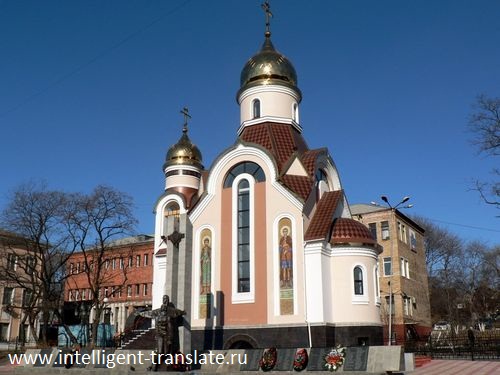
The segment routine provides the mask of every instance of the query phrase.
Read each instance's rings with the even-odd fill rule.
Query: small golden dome
[[[270,33],[266,33],[265,41],[260,51],[248,60],[241,73],[240,82],[240,88],[238,95],[247,88],[260,85],[267,85],[274,84],[283,85],[292,88],[300,94],[300,91],[297,86],[297,75],[295,69],[289,60],[275,49],[270,39]]]
[[[177,143],[170,147],[166,155],[166,160],[163,169],[173,165],[188,165],[203,169],[202,162],[202,156],[200,151],[197,146],[192,143],[187,134],[187,127],[184,127],[182,136]]]

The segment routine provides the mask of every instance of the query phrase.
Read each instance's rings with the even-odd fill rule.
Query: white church
[[[165,190],[156,203],[153,292],[153,309],[159,308],[165,293],[177,307],[187,312],[180,334],[180,350],[283,347],[324,347],[336,345],[373,345],[382,343],[382,329],[377,261],[381,248],[364,225],[352,219],[349,206],[335,165],[327,148],[309,149],[304,138],[300,112],[302,94],[298,86],[297,74],[291,62],[273,46],[268,22],[262,47],[242,68],[237,100],[241,110],[235,144],[221,153],[207,170],[203,165],[202,153],[189,138],[186,111],[184,128],[180,140],[168,150],[163,168],[165,179]]]

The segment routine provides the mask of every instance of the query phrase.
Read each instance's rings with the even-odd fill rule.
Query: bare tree
[[[438,273],[449,267],[452,258],[460,253],[464,242],[455,234],[435,224],[428,219],[423,217],[414,215],[412,219],[425,229],[424,245],[426,254],[426,264],[429,277],[432,278]]]
[[[12,257],[12,261],[3,263],[1,272],[6,280],[14,286],[23,290],[24,297],[21,306],[14,306],[23,310],[22,324],[28,321],[33,335],[39,346],[46,346],[48,342],[48,330],[52,319],[57,316],[61,300],[62,285],[66,277],[65,268],[65,263],[74,250],[74,245],[67,231],[67,209],[70,196],[64,192],[48,190],[45,185],[30,183],[20,186],[12,192],[7,205],[1,215],[2,227],[15,234],[2,242],[1,251],[8,256]],[[41,318],[41,329],[39,337],[35,325],[37,317]]]
[[[72,201],[76,208],[70,220],[69,232],[83,258],[83,271],[91,293],[88,300],[94,312],[92,322],[91,346],[95,346],[97,337],[99,322],[105,306],[105,295],[102,291],[109,283],[118,281],[123,288],[126,281],[126,271],[129,265],[122,256],[119,260],[120,264],[120,274],[110,269],[109,264],[110,259],[109,253],[114,241],[132,232],[136,224],[136,220],[132,213],[132,198],[124,193],[105,186],[97,186],[90,195],[80,195]]]
[[[473,106],[474,110],[469,119],[469,129],[474,135],[472,142],[477,148],[479,153],[483,153],[489,156],[496,157],[500,156],[500,98],[489,98],[484,95],[477,96],[476,104]],[[476,180],[474,190],[478,191],[485,202],[500,208],[500,170],[496,168],[491,171],[495,179],[490,182]]]

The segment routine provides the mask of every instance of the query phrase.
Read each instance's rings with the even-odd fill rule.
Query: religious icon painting
[[[289,218],[282,218],[278,224],[278,235],[279,273],[280,309],[280,315],[290,315],[294,314],[294,309],[293,304],[294,294],[293,285],[294,281],[293,268],[294,255],[293,242],[293,237],[291,221]]]
[[[200,289],[199,298],[199,315],[200,319],[206,319],[210,318],[211,296],[211,270],[212,248],[212,232],[208,229],[202,229],[200,237],[200,270],[199,291]]]

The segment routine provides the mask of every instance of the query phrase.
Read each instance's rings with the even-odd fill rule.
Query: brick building
[[[115,242],[106,252],[99,290],[99,294],[105,303],[104,311],[100,319],[101,322],[113,325],[117,333],[123,332],[133,323],[130,319],[134,312],[151,309],[152,301],[153,257],[153,237],[145,235],[132,236]],[[66,280],[64,292],[64,298],[66,309],[72,314],[77,315],[91,298],[91,292],[88,280],[88,273],[85,269],[84,254],[76,253],[68,260],[67,269],[70,275]],[[91,309],[89,321],[93,320],[95,310]]]
[[[26,239],[12,233],[0,230],[0,342],[13,341],[24,339],[28,343],[33,341],[31,330],[27,321],[24,317],[24,312],[22,308],[31,300],[32,295],[32,291],[27,288],[21,287],[21,285],[30,285],[31,277],[33,277],[33,272],[28,271],[35,269],[37,264],[36,259],[32,252],[27,250]],[[37,321],[34,329],[38,329]],[[22,325],[23,320],[26,322]]]
[[[379,282],[382,299],[381,317],[385,326],[384,335],[388,339],[388,331],[390,304],[390,283],[392,283],[393,305],[392,332],[393,342],[401,343],[407,340],[427,335],[431,329],[431,319],[429,294],[424,242],[424,229],[398,210],[374,205],[360,204],[351,205],[351,212],[354,218],[366,225],[382,247],[383,251],[379,256]]]

